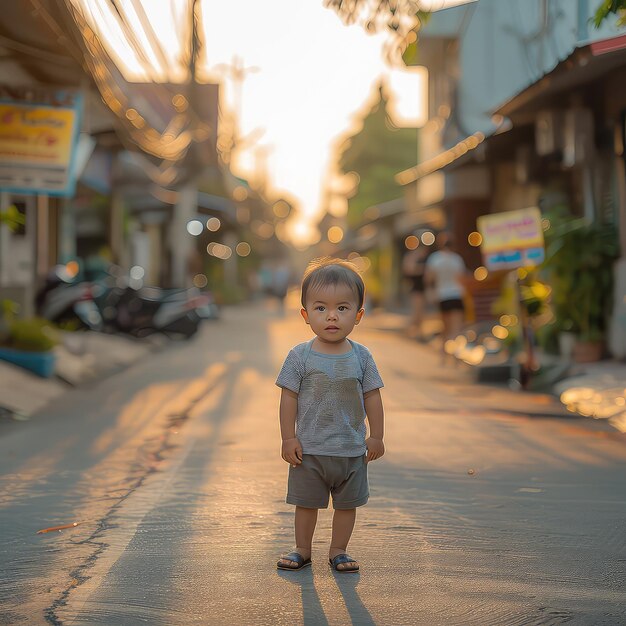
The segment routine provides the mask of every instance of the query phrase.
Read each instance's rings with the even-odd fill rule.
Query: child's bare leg
[[[350,509],[344,510],[340,509],[336,509],[333,516],[331,545],[329,552],[330,560],[339,554],[346,553],[348,544],[352,534],[356,518],[356,509]],[[353,568],[357,562],[347,562],[347,563],[337,565],[339,569]]]
[[[299,553],[305,560],[311,558],[311,551],[312,541],[316,525],[318,513],[318,509],[314,509],[296,506],[295,513],[295,536],[296,546],[295,551]],[[292,561],[287,559],[279,559],[285,566],[290,566],[296,564]]]

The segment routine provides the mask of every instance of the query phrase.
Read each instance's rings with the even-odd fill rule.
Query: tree
[[[350,226],[355,226],[360,222],[366,209],[370,206],[400,197],[403,193],[393,178],[397,173],[415,164],[417,150],[416,129],[408,128],[398,128],[393,125],[387,113],[387,100],[381,87],[378,101],[363,118],[363,126],[359,131],[347,139],[340,148],[339,167],[343,173],[355,172],[359,178],[358,192],[349,200],[348,222]]]
[[[596,28],[599,28],[604,21],[611,15],[617,15],[618,17],[617,26],[626,26],[626,0],[604,0],[597,8],[594,16],[592,19]]]
[[[325,6],[333,9],[346,24],[361,22],[366,31],[374,33],[386,29],[402,39],[421,22],[429,14],[421,9],[421,2],[417,0],[325,0]]]

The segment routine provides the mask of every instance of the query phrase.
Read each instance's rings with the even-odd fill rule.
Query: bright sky
[[[384,35],[368,36],[360,26],[345,26],[334,11],[323,7],[322,0],[249,0],[225,1],[203,0],[202,9],[205,28],[205,56],[209,76],[224,84],[223,97],[228,106],[241,112],[240,129],[244,137],[259,128],[256,143],[231,164],[235,174],[247,177],[259,157],[267,159],[271,187],[278,193],[283,190],[296,199],[303,218],[309,220],[319,212],[321,195],[333,145],[348,129],[356,112],[362,108],[381,77],[390,71],[383,58]],[[140,0],[125,0],[124,7],[130,14],[133,4],[143,6],[157,34],[174,59],[178,54],[177,33],[181,32],[187,0]],[[394,84],[400,84],[398,105],[404,108],[406,115],[417,114],[418,79],[408,73],[395,69]],[[97,24],[107,24],[108,33],[114,33],[105,0],[72,0],[90,8]],[[236,57],[249,69],[241,85],[239,99],[237,86],[228,75],[227,67]],[[468,0],[430,0],[436,9]],[[127,53],[122,56],[132,71],[134,63]],[[123,45],[120,37],[108,34],[118,46]],[[151,62],[156,67],[160,66],[157,57],[152,55]]]
[[[301,203],[301,212],[310,215],[318,211],[320,195],[333,141],[349,126],[351,117],[361,108],[371,92],[373,84],[386,69],[381,54],[383,36],[369,36],[359,27],[345,27],[334,12],[324,8],[319,0],[272,0],[264,3],[252,0],[242,12],[241,3],[210,3],[206,5],[205,20],[208,35],[206,43],[209,66],[231,61],[235,54],[243,59],[246,66],[256,66],[258,71],[247,75],[242,87],[241,126],[244,135],[259,127],[266,129],[259,143],[269,149],[267,155],[273,186],[290,191]],[[238,17],[243,13],[251,28],[245,28]],[[227,82],[226,97],[232,98],[233,90]],[[252,165],[247,158],[242,163]]]

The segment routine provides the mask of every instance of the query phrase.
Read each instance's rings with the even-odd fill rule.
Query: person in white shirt
[[[427,258],[425,278],[426,284],[434,290],[443,325],[443,348],[448,340],[456,337],[462,330],[465,319],[464,302],[463,304],[464,290],[461,280],[467,271],[464,261],[461,256],[453,251],[452,239],[446,234],[441,234],[440,239],[440,248]]]

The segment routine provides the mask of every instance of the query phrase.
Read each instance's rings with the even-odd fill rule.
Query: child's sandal
[[[331,559],[329,557],[329,565],[336,571],[340,573],[348,572],[350,573],[359,572],[359,566],[355,559],[344,553],[337,555]],[[347,563],[355,563],[355,565],[343,568],[338,568],[338,565],[344,564]]]
[[[300,553],[296,552],[292,552],[280,558],[280,560],[277,563],[277,568],[283,570],[289,570],[293,571],[302,569],[312,564],[311,558],[305,559]],[[291,561],[296,564],[288,565],[280,562],[286,560]]]

